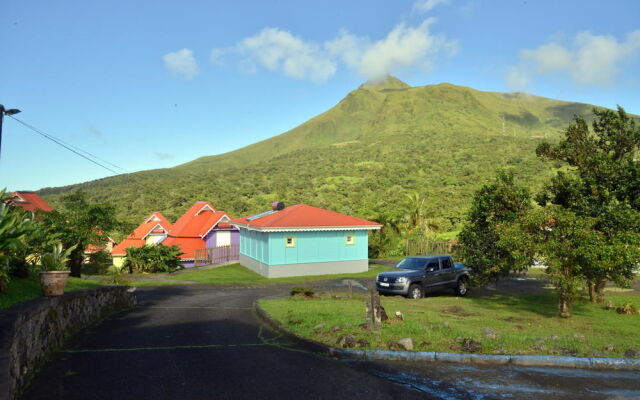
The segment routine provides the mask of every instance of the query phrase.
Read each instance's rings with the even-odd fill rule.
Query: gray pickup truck
[[[458,296],[464,296],[468,293],[470,280],[470,269],[462,264],[455,264],[450,256],[444,255],[427,255],[421,256],[407,257],[395,266],[396,270],[381,273],[376,276],[376,288],[379,293],[386,294],[402,295],[414,299],[422,298],[426,292],[452,288]]]

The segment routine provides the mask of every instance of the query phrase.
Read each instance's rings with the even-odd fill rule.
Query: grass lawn
[[[334,295],[323,294],[314,299],[294,298],[260,301],[261,306],[289,329],[297,334],[334,346],[341,335],[353,335],[356,340],[365,340],[369,343],[361,348],[388,348],[388,342],[411,337],[416,351],[462,352],[462,339],[469,338],[480,343],[482,353],[495,354],[563,355],[620,357],[629,349],[640,350],[640,315],[622,315],[582,300],[575,304],[572,319],[562,319],[557,316],[556,298],[551,291],[546,294],[516,296],[498,295],[476,298],[462,298],[445,295],[416,300],[410,300],[399,297],[382,297],[381,302],[390,318],[377,333],[367,331],[359,326],[364,322],[365,309],[363,294],[350,299],[343,295],[336,299]],[[607,299],[618,305],[630,303],[640,310],[640,296],[607,293]],[[395,311],[403,312],[404,322],[394,317]],[[331,330],[338,325],[340,330]]]
[[[23,279],[13,277],[10,282],[8,292],[4,294],[0,294],[0,310],[21,302],[42,296],[41,288],[38,280],[29,278]],[[90,281],[72,277],[70,276],[64,291],[67,292],[95,287],[102,286],[102,283],[94,281]]]
[[[300,284],[310,282],[330,279],[363,278],[376,276],[380,272],[388,270],[387,266],[374,265],[366,272],[351,274],[340,274],[309,276],[278,278],[266,278],[246,268],[239,264],[233,264],[212,269],[196,271],[189,273],[181,274],[170,278],[178,281],[183,280],[214,285],[238,284],[247,285],[256,285],[285,283]]]

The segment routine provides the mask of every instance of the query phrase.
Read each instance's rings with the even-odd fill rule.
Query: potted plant
[[[75,249],[75,245],[63,251],[62,243],[58,243],[53,245],[52,251],[45,253],[40,256],[41,269],[40,273],[40,282],[43,292],[43,296],[48,297],[58,296],[62,295],[70,273],[67,266],[67,262],[71,253]]]

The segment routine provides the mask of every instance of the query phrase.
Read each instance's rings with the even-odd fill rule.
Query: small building
[[[231,218],[226,212],[217,210],[208,201],[199,201],[194,204],[173,226],[163,244],[168,246],[175,245],[179,246],[183,254],[180,256],[182,265],[186,267],[193,267],[196,263],[196,259],[202,264],[209,264],[215,262],[206,250],[223,248],[228,249],[238,248],[239,242],[239,230],[230,224]],[[227,252],[226,259],[237,259],[237,253]]]
[[[128,236],[120,243],[112,248],[111,252],[113,260],[113,265],[119,269],[123,266],[126,255],[126,249],[132,247],[139,248],[146,244],[154,245],[163,242],[167,237],[172,225],[160,212],[154,212]]]
[[[32,191],[14,191],[7,196],[9,197],[8,204],[9,204],[21,207],[25,210],[34,212],[39,211],[49,212],[54,209],[43,199],[36,193]]]
[[[283,203],[274,203],[269,211],[243,218],[234,219],[232,223],[240,229],[240,264],[266,277],[280,277],[364,272],[368,270],[368,232],[383,227],[378,223],[303,204],[285,207]]]

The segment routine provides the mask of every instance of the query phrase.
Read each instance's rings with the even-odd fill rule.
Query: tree
[[[534,257],[540,257],[547,267],[546,272],[550,277],[558,292],[558,301],[559,315],[564,318],[570,317],[572,304],[577,290],[585,276],[585,271],[588,267],[595,254],[601,252],[600,247],[604,238],[595,228],[596,219],[588,217],[580,216],[571,211],[556,205],[551,205],[541,208],[533,209],[522,215],[516,221],[500,225],[501,230],[499,246],[509,251],[516,263],[525,264]]]
[[[27,234],[31,231],[33,224],[32,214],[26,212],[19,207],[11,206],[6,203],[7,198],[4,189],[0,191],[0,293],[4,293],[8,289],[10,261],[26,246],[25,241]]]
[[[467,220],[459,236],[460,248],[459,254],[466,264],[470,265],[475,271],[474,279],[480,284],[498,280],[513,271],[525,269],[530,265],[530,260],[515,260],[509,249],[500,244],[500,225],[514,221],[521,215],[531,208],[531,199],[529,191],[525,188],[517,185],[511,172],[499,171],[494,182],[484,186],[475,193],[467,216]]]
[[[124,268],[128,269],[130,273],[139,272],[148,272],[152,273],[159,272],[172,272],[181,267],[179,255],[183,254],[178,246],[166,246],[161,244],[156,246],[146,245],[139,248],[133,247],[126,249],[126,259],[124,264]]]
[[[574,122],[568,126],[559,144],[541,143],[536,150],[538,156],[551,160],[566,162],[571,170],[558,172],[538,199],[539,205],[553,204],[574,212],[577,216],[594,218],[594,228],[601,236],[600,244],[590,259],[582,259],[581,269],[588,284],[591,302],[603,302],[606,281],[613,281],[619,285],[628,285],[633,276],[633,270],[640,261],[637,250],[640,245],[640,130],[622,108],[618,107],[617,111],[593,109],[595,117],[591,131],[583,117],[576,116]]]
[[[81,190],[61,197],[62,207],[43,215],[39,222],[48,233],[57,234],[65,249],[75,246],[69,257],[70,276],[81,277],[84,251],[89,244],[98,245],[104,245],[108,238],[106,233],[120,225],[115,217],[115,209],[112,205],[104,204],[91,204],[87,202],[85,195]]]

